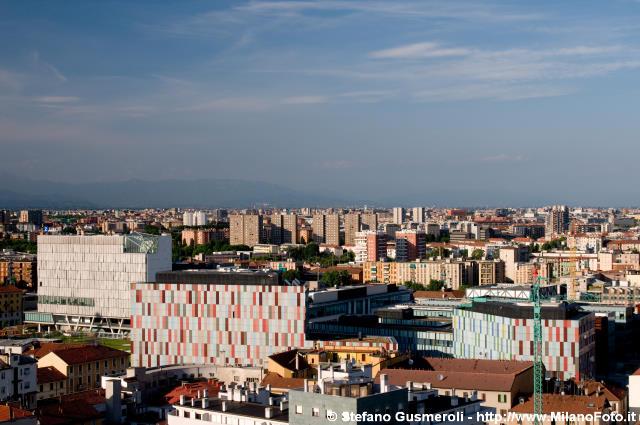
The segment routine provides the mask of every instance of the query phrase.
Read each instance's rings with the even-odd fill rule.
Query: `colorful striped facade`
[[[453,319],[453,352],[455,358],[476,358],[480,359],[534,361],[534,324],[532,318],[514,318],[459,308],[454,310]],[[595,335],[594,314],[583,314],[564,320],[542,319],[543,342],[542,347],[543,362],[547,372],[547,377],[556,377],[560,379],[574,378],[578,380],[588,379],[594,377]]]
[[[191,363],[246,364],[261,365],[268,356],[274,353],[295,348],[312,347],[313,343],[305,340],[305,287],[253,284],[244,285],[177,283],[133,283],[132,288],[132,366],[152,367],[180,363]]]

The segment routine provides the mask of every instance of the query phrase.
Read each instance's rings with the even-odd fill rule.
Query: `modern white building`
[[[194,216],[193,212],[184,212],[183,215],[183,225],[186,226],[193,226],[194,224]]]
[[[53,235],[41,235],[38,239],[38,313],[26,313],[24,321],[62,330],[73,330],[80,329],[101,333],[127,333],[130,328],[131,304],[130,285],[135,282],[155,282],[156,272],[171,270],[171,237],[135,233],[124,235],[61,236]]]
[[[183,213],[183,226],[203,226],[208,224],[207,216],[206,212],[202,211],[191,212],[188,211]]]

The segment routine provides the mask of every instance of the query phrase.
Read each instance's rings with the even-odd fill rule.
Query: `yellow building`
[[[0,327],[12,326],[22,324],[23,307],[22,300],[24,291],[12,285],[4,285],[0,287]]]
[[[363,282],[373,282],[395,284],[399,283],[398,280],[398,263],[394,262],[365,262],[362,264],[363,274]]]
[[[53,350],[38,360],[38,368],[51,366],[67,377],[67,381],[65,385],[67,393],[77,392],[100,387],[102,376],[125,372],[130,363],[129,358],[129,353],[101,345],[85,345],[68,348],[64,348],[57,350]]]
[[[67,377],[52,366],[48,366],[46,367],[38,367],[37,372],[37,380],[38,390],[37,399],[39,400],[57,397],[67,394]]]
[[[338,363],[344,360],[351,362],[355,359],[356,364],[368,365],[372,365],[372,376],[376,376],[378,372],[382,369],[390,367],[395,364],[409,359],[409,354],[402,354],[398,352],[389,352],[380,347],[357,346],[335,345],[326,345],[319,349],[306,353],[306,361],[312,366],[317,366],[317,364],[327,362]]]

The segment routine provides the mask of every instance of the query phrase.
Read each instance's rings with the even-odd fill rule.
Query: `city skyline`
[[[640,3],[622,0],[604,3],[500,2],[487,5],[409,2],[269,2],[161,4],[42,4],[37,9],[18,4],[4,5],[0,32],[8,42],[0,59],[2,170],[10,174],[61,182],[100,182],[144,180],[226,178],[273,183],[304,192],[379,203],[470,205],[545,204],[626,205],[637,192],[633,186],[637,101],[635,81],[640,63],[637,20]]]

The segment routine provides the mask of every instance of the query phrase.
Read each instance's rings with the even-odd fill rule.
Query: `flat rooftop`
[[[265,271],[243,270],[219,270],[202,269],[198,270],[168,271],[160,272],[156,273],[156,283],[177,284],[209,284],[214,285],[218,284],[233,285],[279,285],[279,277],[277,272]]]

